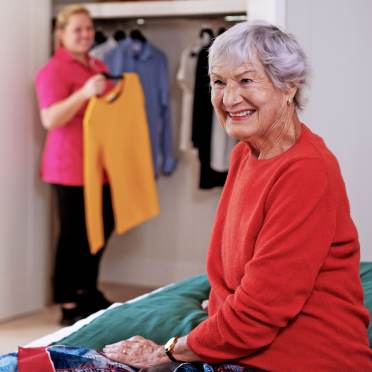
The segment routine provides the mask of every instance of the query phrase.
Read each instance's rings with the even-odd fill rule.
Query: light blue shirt
[[[151,140],[153,161],[156,175],[158,175],[160,161],[163,174],[170,175],[176,167],[176,161],[173,154],[172,145],[171,118],[169,96],[169,75],[167,58],[163,52],[148,42],[142,43],[131,38],[127,38],[119,43],[117,47],[110,51],[105,57],[105,61],[112,75],[119,75],[126,72],[134,72],[139,75],[144,92],[146,103],[146,110]]]

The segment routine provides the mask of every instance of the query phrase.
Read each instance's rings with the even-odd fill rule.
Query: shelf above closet
[[[194,16],[228,14],[234,15],[237,14],[246,14],[247,10],[247,0],[170,0],[166,1],[140,1],[93,3],[84,3],[84,6],[89,9],[93,18],[98,19],[123,18],[154,17],[169,17]],[[55,16],[62,6],[55,6]]]

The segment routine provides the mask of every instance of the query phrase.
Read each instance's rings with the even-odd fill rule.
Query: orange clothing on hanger
[[[105,171],[110,185],[116,230],[119,234],[159,214],[159,207],[151,153],[151,145],[146,117],[144,97],[139,78],[135,73],[126,73],[114,89],[103,97],[93,97],[90,101],[84,117],[84,190],[87,232],[91,251],[95,253],[100,250],[104,243],[104,233],[102,217],[102,185]]]

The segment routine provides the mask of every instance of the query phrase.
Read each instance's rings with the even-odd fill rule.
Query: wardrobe
[[[41,309],[49,299],[51,253],[50,244],[50,195],[49,188],[40,182],[38,171],[40,156],[45,131],[41,127],[38,114],[34,89],[34,77],[37,70],[49,56],[50,44],[50,15],[52,11],[50,0],[38,0],[37,8],[34,0],[1,1],[0,10],[0,32],[3,37],[1,48],[0,78],[2,87],[0,95],[0,125],[1,129],[0,142],[0,168],[1,172],[0,195],[0,320]]]
[[[246,1],[209,1],[172,1],[161,3],[154,2],[118,3],[114,7],[107,4],[96,4],[88,5],[95,20],[96,27],[108,36],[113,34],[115,30],[122,29],[128,35],[131,30],[139,29],[148,40],[166,54],[169,66],[170,96],[174,150],[178,161],[178,167],[169,177],[160,176],[157,181],[160,204],[160,216],[120,236],[113,236],[101,267],[101,280],[107,282],[118,282],[149,286],[163,285],[204,271],[206,254],[215,211],[222,188],[206,191],[198,190],[199,162],[195,152],[183,152],[178,149],[180,131],[182,92],[176,78],[182,51],[197,39],[202,28],[207,27],[216,31],[223,26],[227,27],[232,23],[226,20],[227,16],[246,16]]]

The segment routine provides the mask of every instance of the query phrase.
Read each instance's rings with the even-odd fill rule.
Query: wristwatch
[[[177,342],[179,338],[180,337],[176,336],[169,339],[164,346],[164,351],[165,353],[172,362],[182,362],[174,358],[174,357],[172,353]]]

